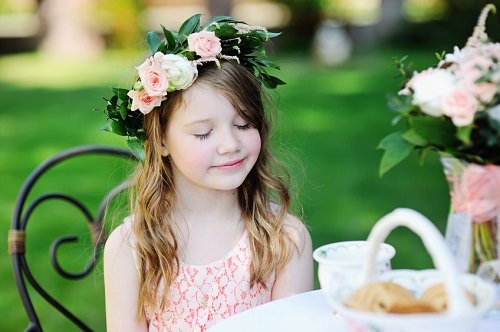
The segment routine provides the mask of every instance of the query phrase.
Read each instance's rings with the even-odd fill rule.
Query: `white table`
[[[348,331],[347,327],[341,318],[334,315],[321,290],[313,291],[270,302],[247,311],[240,313],[220,322],[209,330],[209,332],[243,332],[247,331],[270,332],[277,332],[281,331],[292,332],[302,332],[306,331],[323,332],[343,332]],[[489,319],[481,321],[477,331],[480,332],[500,332],[500,319]]]

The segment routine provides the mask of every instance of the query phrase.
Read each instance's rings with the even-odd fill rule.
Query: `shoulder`
[[[106,240],[104,251],[104,278],[106,313],[106,319],[107,331],[146,331],[147,324],[143,318],[138,318],[137,315],[139,303],[139,284],[140,276],[135,261],[135,252],[131,241],[132,235],[130,223],[126,221],[114,229]]]
[[[298,218],[288,213],[283,220],[283,227],[288,236],[287,237],[290,241],[289,247],[290,251],[288,260],[283,267],[277,270],[276,279],[272,291],[272,298],[273,300],[300,293],[312,290],[314,285],[313,278],[312,246],[310,234],[305,224]]]
[[[131,224],[131,220],[127,217],[124,222],[115,228],[110,234],[106,240],[104,251],[104,259],[111,258],[110,256],[114,256],[119,254],[126,255],[131,254],[133,250],[133,238]]]
[[[306,250],[311,246],[311,239],[310,234],[304,222],[301,219],[289,213],[285,215],[283,222],[284,228],[293,243],[299,252]]]
[[[105,244],[103,257],[104,259],[104,272],[105,278],[111,279],[123,277],[125,275],[130,276],[134,276],[138,273],[137,266],[137,262],[135,250],[135,243],[133,239],[132,231],[130,223],[125,222],[115,228],[108,237]]]

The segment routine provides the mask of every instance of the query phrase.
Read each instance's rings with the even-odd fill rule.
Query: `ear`
[[[168,148],[167,150],[167,145],[165,140],[163,140],[161,144],[161,151],[160,151],[162,156],[165,157],[169,155]]]

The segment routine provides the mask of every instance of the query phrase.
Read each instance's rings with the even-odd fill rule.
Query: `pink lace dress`
[[[271,301],[271,292],[275,277],[274,273],[266,283],[266,287],[260,284],[250,287],[250,276],[251,254],[247,231],[242,237],[234,248],[221,259],[206,265],[190,265],[180,262],[179,273],[171,286],[167,306],[163,311],[156,308],[146,308],[146,315],[149,326],[149,331],[155,332],[180,331],[184,332],[191,331],[204,331],[218,322],[235,314]]]

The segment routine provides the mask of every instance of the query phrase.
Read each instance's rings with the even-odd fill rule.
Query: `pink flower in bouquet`
[[[222,50],[220,39],[216,36],[214,32],[210,31],[202,31],[190,34],[188,37],[188,44],[189,50],[194,52],[203,59],[208,59],[215,58]]]
[[[147,59],[139,66],[137,68],[140,80],[143,87],[149,96],[165,96],[167,93],[168,84],[168,80],[165,71],[157,60],[158,57],[152,56]]]
[[[470,215],[473,221],[480,223],[491,220],[500,214],[500,166],[492,165],[488,165],[482,166],[474,164],[470,164],[465,169],[460,180],[455,179],[454,188],[452,195],[452,205],[457,212],[465,212]]]
[[[494,67],[494,63],[491,57],[487,57],[483,55],[474,55],[472,58],[468,59],[458,67],[457,76],[463,86],[484,104],[490,103],[495,95],[497,90],[496,84],[489,82],[477,82]]]
[[[132,103],[131,110],[134,111],[139,110],[141,113],[146,114],[150,112],[153,108],[160,105],[163,99],[163,96],[149,96],[145,90],[137,91],[131,90],[126,94],[132,99]]]
[[[453,123],[457,126],[465,126],[470,124],[474,121],[474,116],[478,106],[478,103],[476,99],[471,93],[466,90],[462,88],[456,88],[449,93],[443,98],[442,103],[442,108],[443,114],[451,118]]]
[[[493,99],[497,92],[497,85],[493,83],[486,82],[483,82],[476,84],[474,90],[473,88],[473,92],[480,102],[485,103],[485,104],[490,103]]]

